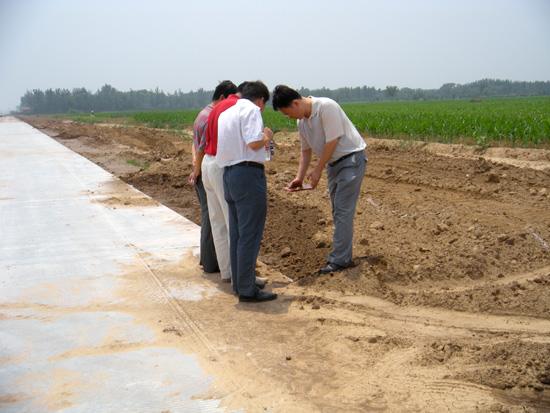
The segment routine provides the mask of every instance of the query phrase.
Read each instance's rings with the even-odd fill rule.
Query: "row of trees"
[[[209,102],[213,92],[202,89],[184,93],[180,89],[171,94],[158,89],[152,90],[140,90],[120,91],[109,85],[105,85],[94,93],[84,88],[69,89],[48,89],[44,91],[37,89],[27,91],[21,99],[19,108],[20,112],[37,114],[99,111],[160,110],[200,108]],[[395,86],[388,86],[384,89],[364,86],[352,88],[346,87],[332,90],[327,88],[315,89],[302,88],[298,91],[305,96],[309,95],[330,97],[340,102],[364,102],[390,100],[427,100],[450,99],[470,99],[486,97],[513,96],[533,96],[550,95],[550,81],[524,82],[485,79],[463,85],[452,83],[445,84],[438,89],[423,89],[399,88]]]
[[[332,98],[340,102],[362,102],[392,100],[441,100],[464,99],[474,99],[486,97],[538,96],[550,95],[550,81],[523,82],[504,80],[483,79],[475,82],[464,84],[449,83],[445,84],[438,89],[425,89],[399,88],[395,86],[388,86],[384,89],[378,89],[371,87],[340,88],[333,90],[324,88],[315,90],[301,89],[300,94],[305,95],[324,96]]]
[[[164,92],[158,89],[152,90],[133,90],[122,92],[107,84],[94,93],[84,88],[76,88],[71,91],[67,89],[48,89],[44,91],[37,89],[27,91],[21,99],[19,108],[21,112],[40,114],[73,112],[108,111],[146,110],[159,109],[182,109],[203,107],[211,98],[213,92],[202,89],[185,93],[178,89],[172,94]]]

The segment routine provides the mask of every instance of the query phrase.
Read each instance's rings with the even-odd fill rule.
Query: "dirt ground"
[[[284,188],[296,172],[300,146],[295,133],[277,133],[274,160],[267,165],[269,208],[259,270],[282,297],[267,307],[262,337],[236,337],[237,324],[247,322],[241,312],[222,325],[216,316],[203,318],[204,331],[216,331],[217,339],[229,343],[247,339],[251,348],[263,348],[263,362],[269,365],[277,383],[297,398],[309,400],[306,408],[295,400],[277,401],[274,411],[486,411],[505,412],[550,411],[550,151],[503,148],[476,149],[472,147],[367,139],[369,160],[355,222],[354,253],[356,266],[344,272],[321,276],[317,272],[331,248],[332,220],[325,176],[316,190],[289,194]],[[191,168],[190,133],[111,125],[89,125],[29,116],[26,121],[153,198],[199,224],[199,207],[193,188],[185,183]],[[205,305],[187,310],[204,316]]]

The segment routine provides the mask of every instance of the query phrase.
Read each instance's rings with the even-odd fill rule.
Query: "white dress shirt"
[[[267,154],[264,147],[257,150],[253,150],[248,147],[249,143],[262,140],[264,126],[260,108],[248,99],[240,98],[235,105],[222,112],[218,121],[218,139],[216,159],[216,163],[221,167],[233,165],[246,161],[261,163],[265,163]]]

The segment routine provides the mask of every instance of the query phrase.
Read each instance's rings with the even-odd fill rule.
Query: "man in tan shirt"
[[[289,184],[288,189],[292,190],[301,189],[311,160],[312,152],[319,158],[314,168],[306,176],[313,188],[316,187],[326,165],[329,190],[331,199],[334,228],[332,250],[329,255],[325,266],[320,269],[320,273],[328,273],[342,270],[353,265],[352,259],[353,223],[356,206],[366,168],[366,143],[340,106],[333,100],[328,98],[302,97],[296,90],[284,85],[278,85],[273,92],[273,107],[292,119],[297,119],[301,145],[301,154],[299,166],[295,179]]]

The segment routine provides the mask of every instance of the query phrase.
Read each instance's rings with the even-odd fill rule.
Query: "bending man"
[[[329,255],[327,264],[320,269],[319,273],[328,273],[342,270],[353,265],[352,257],[353,225],[356,206],[365,172],[367,159],[365,151],[366,143],[340,106],[333,100],[328,98],[302,97],[296,90],[284,85],[278,85],[273,91],[273,108],[280,111],[290,118],[297,119],[301,145],[301,155],[297,175],[287,188],[294,190],[302,187],[311,160],[312,152],[319,158],[317,164],[307,175],[312,187],[316,187],[326,166],[334,226],[332,249]]]

